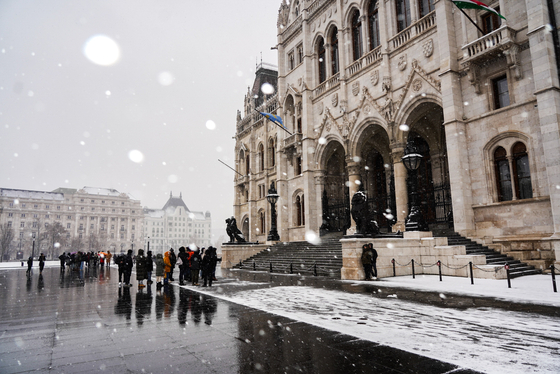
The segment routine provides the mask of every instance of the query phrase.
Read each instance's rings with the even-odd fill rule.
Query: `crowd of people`
[[[119,287],[132,287],[131,279],[133,267],[136,267],[136,278],[139,290],[153,283],[152,276],[155,268],[156,287],[159,289],[171,281],[175,281],[173,274],[176,267],[178,267],[179,277],[178,275],[179,285],[185,285],[188,281],[194,286],[200,286],[200,278],[203,282],[202,287],[212,286],[212,282],[216,280],[215,274],[217,263],[222,260],[217,255],[216,248],[210,246],[207,248],[202,248],[180,247],[177,255],[173,248],[163,254],[158,253],[154,258],[151,251],[147,251],[145,255],[143,249],[139,249],[137,255],[133,257],[133,250],[128,250],[127,254],[114,256],[114,262],[118,265],[119,279]]]

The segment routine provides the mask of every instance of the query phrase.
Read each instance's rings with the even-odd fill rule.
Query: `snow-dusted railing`
[[[480,271],[487,272],[492,272],[497,273],[500,269],[505,269],[507,276],[508,288],[511,288],[510,267],[508,263],[500,266],[496,265],[493,269],[489,270],[486,268],[482,268],[471,262],[463,266],[457,267],[452,267],[442,263],[441,261],[437,261],[436,263],[432,264],[425,264],[416,262],[413,258],[407,264],[402,264],[398,263],[394,258],[391,261],[393,268],[393,276],[397,277],[396,276],[396,266],[405,267],[412,266],[412,276],[415,280],[415,265],[419,266],[423,268],[428,268],[438,266],[439,270],[439,278],[442,282],[442,274],[441,267],[443,266],[453,270],[458,270],[466,268],[468,265],[471,282],[471,284],[474,284],[473,267]],[[555,268],[554,263],[550,267],[552,277],[553,289],[554,292],[557,292],[555,270],[560,271],[560,269]]]
[[[418,36],[423,34],[427,32],[436,26],[436,11],[431,12],[419,20],[415,23],[409,26],[400,32],[395,36],[389,40],[389,41],[394,51],[410,41]]]
[[[268,268],[270,273],[284,273],[295,274],[294,263],[292,262],[288,265],[284,265],[277,263],[273,264],[271,261],[257,262],[254,259],[251,266],[250,264],[249,267],[245,267],[245,265],[241,259],[237,267],[240,269],[250,269],[257,272],[257,268],[260,269]],[[320,271],[326,274],[332,274],[334,270],[323,267],[317,265],[317,263],[313,263],[313,265],[307,267],[303,264],[299,264],[303,267],[296,272],[311,272],[312,270],[314,276],[318,276],[319,271]]]

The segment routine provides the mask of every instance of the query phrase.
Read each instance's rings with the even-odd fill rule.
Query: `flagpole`
[[[290,135],[294,135],[284,127],[279,124],[276,122],[267,118],[268,120],[272,122],[285,131]],[[256,112],[262,115],[258,110],[254,109]],[[267,117],[263,115],[263,117],[264,117],[266,118]]]
[[[454,3],[453,4],[457,6],[457,7],[471,22],[482,34],[483,35],[485,35],[484,31],[472,20],[470,16],[466,13],[459,7]]]
[[[219,159],[217,160],[238,174],[244,177],[246,176],[242,174],[237,171],[233,168],[228,165]]]

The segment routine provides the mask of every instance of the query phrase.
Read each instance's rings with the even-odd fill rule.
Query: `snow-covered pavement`
[[[217,283],[218,287],[197,290],[240,304],[386,345],[487,373],[560,373],[560,317],[511,311],[500,308],[474,307],[460,309],[441,307],[399,299],[399,291],[380,297],[374,294],[355,293],[305,286],[277,286],[247,290],[248,284],[235,279],[225,279]],[[437,276],[402,277],[381,279],[377,284],[394,288],[411,289],[440,292],[440,298],[447,298],[446,293],[493,297],[543,305],[560,306],[560,294],[552,292],[551,275],[537,275],[512,280],[512,288],[508,290],[506,281],[483,280],[475,279],[475,285],[471,285],[469,279],[446,277],[442,283]],[[347,282],[357,286],[365,282]],[[237,284],[239,291],[233,290]]]

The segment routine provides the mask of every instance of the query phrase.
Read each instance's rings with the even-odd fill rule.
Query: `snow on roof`
[[[121,193],[115,189],[108,188],[88,187],[86,186],[77,192],[81,192],[92,195],[111,196],[117,197],[121,196],[126,196],[131,199],[135,200],[130,194],[126,193]]]
[[[2,188],[0,191],[0,195],[4,197],[15,198],[23,198],[45,200],[50,200],[63,201],[65,196],[61,193],[54,192],[36,191],[28,190],[6,189]]]
[[[153,218],[161,218],[165,216],[165,214],[164,210],[158,209],[154,209],[144,208],[143,211],[145,216],[147,216]]]

